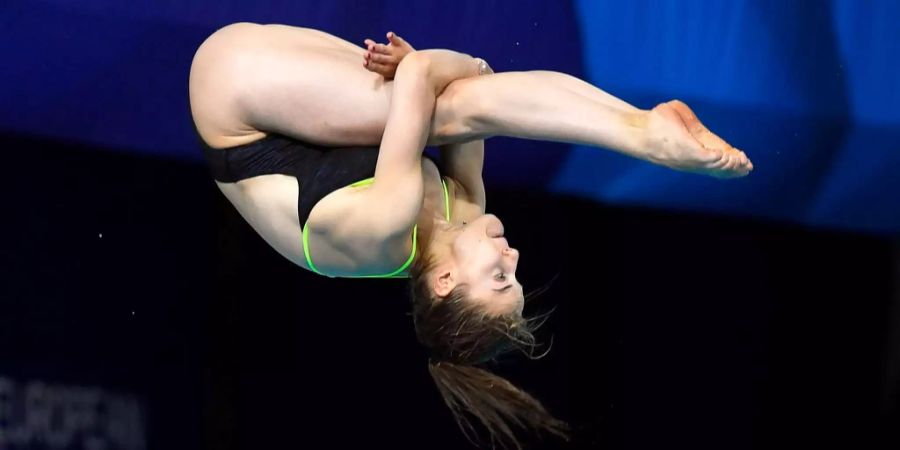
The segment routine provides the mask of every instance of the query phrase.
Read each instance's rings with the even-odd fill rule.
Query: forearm
[[[383,185],[388,192],[398,180],[417,179],[417,173],[421,170],[420,157],[431,130],[431,125],[437,96],[451,81],[477,73],[477,62],[472,58],[462,54],[445,50],[430,50],[410,53],[398,66],[392,92],[392,96],[375,171],[375,184],[372,189],[382,190]]]

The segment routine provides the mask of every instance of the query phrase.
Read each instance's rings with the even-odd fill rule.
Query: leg
[[[388,113],[393,83],[384,81],[380,75],[366,71],[362,64],[365,51],[343,40],[319,31],[288,26],[236,23],[222,28],[206,39],[197,51],[192,62],[189,85],[191,107],[195,124],[204,140],[225,143],[258,139],[261,134],[274,132],[319,144],[337,146],[376,145],[380,142]]]
[[[589,84],[568,75],[555,72],[534,71],[530,72],[511,72],[455,81],[445,90],[446,101],[439,97],[435,118],[434,135],[429,143],[476,139],[498,135],[573,143],[611,149],[633,157],[680,170],[725,178],[747,175],[753,166],[743,153],[735,149],[706,129],[687,106],[677,100],[661,104],[649,111],[641,110]]]
[[[293,27],[240,24],[222,29],[204,43],[195,56],[191,71],[190,95],[196,124],[213,134],[238,136],[261,132],[276,132],[321,144],[339,146],[379,144],[383,134],[394,84],[363,68],[363,49],[324,33]],[[498,135],[576,143],[612,149],[632,156],[678,169],[730,174],[739,173],[750,165],[743,154],[731,148],[707,149],[693,136],[676,109],[669,107],[644,112],[578,79],[560,73],[536,71],[495,74],[452,82],[437,101],[428,145]]]
[[[422,152],[428,139],[437,96],[454,80],[478,75],[478,62],[470,56],[447,50],[427,50],[410,54],[398,66],[390,108],[380,148],[372,191],[373,195],[383,195],[393,199],[392,205],[407,204],[410,215],[398,214],[394,218],[407,218],[414,221],[421,207],[422,197],[421,187],[416,195],[409,196],[402,191],[412,191],[403,187],[422,186]],[[408,230],[408,223],[398,229]]]
[[[439,97],[435,120],[435,141],[463,139],[485,138],[498,135],[541,140],[559,141],[615,149],[639,158],[642,149],[641,126],[646,113],[576,78],[557,72],[536,71],[532,72],[509,72],[455,81],[446,89],[445,96]]]

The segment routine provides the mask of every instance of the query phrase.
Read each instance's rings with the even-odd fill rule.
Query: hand
[[[394,77],[397,67],[404,57],[415,50],[410,44],[393,32],[389,32],[385,35],[389,41],[388,45],[377,43],[369,38],[364,41],[367,48],[365,55],[364,67],[369,71],[381,74],[386,80],[390,80]]]

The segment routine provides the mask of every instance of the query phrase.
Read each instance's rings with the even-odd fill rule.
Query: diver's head
[[[493,214],[485,214],[463,225],[436,225],[422,256],[429,263],[425,281],[436,299],[446,298],[458,288],[466,291],[465,300],[488,316],[521,315],[524,301],[523,287],[516,278],[516,270],[520,252],[510,247],[505,237],[503,223]]]
[[[460,226],[439,221],[421,243],[420,257],[410,269],[410,288],[415,326],[419,339],[438,360],[475,364],[487,361],[525,342],[533,342],[527,320],[522,316],[525,299],[522,286],[515,277],[519,254],[517,250],[510,248],[505,238],[503,225],[497,217],[486,213]]]
[[[521,429],[548,432],[564,438],[568,437],[568,426],[548,413],[540,402],[505,379],[492,373],[481,366],[512,350],[519,350],[529,356],[536,346],[533,331],[540,326],[522,316],[524,301],[522,285],[515,279],[519,253],[507,245],[502,224],[495,216],[487,214],[460,226],[437,222],[429,235],[422,239],[420,256],[410,269],[410,289],[415,329],[418,340],[429,350],[430,358],[429,370],[446,403],[451,409],[462,431],[472,440],[470,417],[475,418],[490,434],[491,440],[520,448],[513,424]]]

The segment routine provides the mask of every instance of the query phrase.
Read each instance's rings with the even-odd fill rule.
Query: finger
[[[392,53],[390,48],[386,45],[378,43],[370,39],[366,39],[365,42],[368,51],[370,52],[377,53],[388,54]]]
[[[379,73],[384,75],[390,71],[390,66],[383,64],[373,62],[369,62],[366,68],[371,71]]]
[[[403,47],[410,49],[412,49],[412,47],[406,40],[395,33],[391,32],[388,35],[388,39],[394,46]]]
[[[386,36],[389,41],[394,45],[398,46],[407,44],[405,40],[393,32],[388,32]]]
[[[415,51],[415,49],[406,41],[401,37],[393,33],[389,40],[393,46],[409,51]]]
[[[372,53],[368,59],[372,62],[383,64],[396,64],[397,62],[395,57],[387,55]]]
[[[381,65],[372,62],[367,59],[366,59],[363,64],[364,67],[368,70],[373,72],[377,72],[376,68]]]

